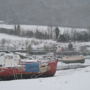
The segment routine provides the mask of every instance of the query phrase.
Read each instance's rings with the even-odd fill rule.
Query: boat
[[[42,60],[38,59],[37,60],[30,58],[26,58],[22,59],[18,56],[20,55],[15,55],[9,54],[2,57],[4,58],[1,58],[0,56],[0,79],[2,80],[6,80],[19,79],[26,78],[24,79],[28,78],[32,78],[43,77],[47,77],[54,76],[56,71],[57,65],[58,60],[52,59],[53,60],[49,60],[50,58],[46,60],[45,59],[44,57]]]
[[[67,50],[65,51],[64,49],[64,51],[57,54],[57,58],[60,59],[58,60],[64,63],[68,63],[66,64],[71,63],[84,63],[85,62],[85,58],[82,54],[81,56],[80,53],[74,50],[70,51],[71,50]]]
[[[71,63],[84,63],[85,61],[85,60],[84,56],[80,56],[78,55],[76,56],[64,56],[59,60],[63,62],[64,63],[68,63],[66,64]]]

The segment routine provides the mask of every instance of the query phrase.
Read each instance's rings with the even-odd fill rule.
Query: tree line
[[[12,35],[16,35],[21,37],[25,37],[32,38],[33,37],[39,39],[53,39],[59,42],[68,42],[69,40],[76,41],[90,41],[90,32],[89,28],[88,31],[84,31],[80,32],[77,31],[72,29],[72,33],[70,34],[68,31],[68,30],[62,33],[64,34],[61,34],[59,27],[55,27],[52,31],[52,28],[50,28],[48,34],[46,31],[45,33],[41,32],[38,30],[37,30],[34,32],[30,30],[22,31],[20,25],[15,25],[14,29],[12,29],[0,28],[0,33],[4,33]],[[54,37],[53,35],[54,33]]]

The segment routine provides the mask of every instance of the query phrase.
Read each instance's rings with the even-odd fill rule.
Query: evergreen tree
[[[17,25],[15,25],[15,33],[16,35],[20,35],[20,31],[21,29],[19,24]]]
[[[58,40],[59,36],[59,28],[57,27],[55,28],[56,40]]]

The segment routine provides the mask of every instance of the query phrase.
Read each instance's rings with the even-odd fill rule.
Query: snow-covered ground
[[[3,90],[21,90],[19,89],[24,90],[90,90],[90,66],[89,66],[85,68],[70,69],[68,70],[57,70],[57,71],[54,77],[43,78],[31,79],[13,80],[11,81],[0,81],[0,89]],[[4,34],[0,34],[0,39],[3,39],[12,40],[8,43],[12,43],[10,44],[14,43],[17,45],[19,45],[18,47],[21,45],[17,44],[16,43],[21,42],[25,43],[22,41],[28,40],[28,38],[23,38],[15,36],[12,36]],[[51,44],[55,44],[56,42],[55,41],[47,40],[43,41],[45,40],[41,41],[36,39],[29,39],[30,41],[33,40],[40,42],[42,44],[41,42],[43,42],[43,44],[46,44],[46,42],[51,45]],[[90,45],[90,42],[79,43],[77,42],[74,44],[77,46],[88,44]],[[61,46],[65,46],[66,45],[67,47],[67,43],[57,43],[57,44]],[[84,65],[90,65],[90,63],[89,59],[87,60],[86,60],[85,64],[81,64]],[[58,66],[58,68],[61,68],[61,64],[62,66],[66,64],[63,64],[59,63]]]
[[[40,40],[40,39],[36,39],[36,38],[25,38],[25,37],[19,37],[19,36],[15,36],[15,35],[2,34],[2,33],[0,33],[0,44],[2,44],[3,39],[5,41],[5,44],[8,44],[6,46],[10,46],[10,45],[17,48],[16,49],[20,49],[23,48],[23,49],[26,48],[28,45],[33,45],[35,47],[35,45],[39,47],[41,47],[41,48],[44,47],[44,45],[49,45],[50,47],[51,45],[55,45],[56,44],[56,41],[53,41],[53,40]],[[34,45],[34,44],[36,44]]]
[[[21,79],[17,80],[5,81],[0,81],[0,89],[3,90],[90,90],[90,66],[87,66],[89,67],[83,68],[72,69],[64,70],[57,70],[55,75],[52,77],[41,78],[29,79]],[[82,65],[88,65],[88,64],[90,65],[90,59],[89,59]],[[62,67],[61,64],[61,62],[59,62],[57,67]]]
[[[57,71],[54,77],[43,78],[31,79],[16,80],[8,81],[0,81],[0,89],[3,90],[90,90],[90,67],[85,67],[87,68],[77,69],[65,70]]]
[[[68,43],[58,43],[60,42],[57,43],[56,41],[52,40],[42,40],[34,38],[29,38],[21,37],[13,35],[4,34],[0,33],[0,41],[2,41],[4,39],[8,45],[8,46],[12,44],[13,47],[17,46],[17,49],[25,48],[28,42],[28,44],[34,44],[40,47],[40,46],[43,47],[45,45],[51,46],[52,45],[56,45],[58,48],[58,46],[63,47],[67,47],[68,45]],[[72,43],[74,46],[75,47],[78,49],[80,46],[86,45],[90,45],[90,42],[72,42]],[[0,44],[1,44],[1,43],[0,42]]]

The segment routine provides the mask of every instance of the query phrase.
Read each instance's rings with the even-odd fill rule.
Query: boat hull
[[[75,61],[71,60],[73,61],[69,60],[68,61],[66,60],[62,60],[62,62],[67,64],[70,63],[84,63],[85,62],[84,58],[83,60],[73,60]]]
[[[57,61],[52,61],[48,62],[48,66],[47,64],[48,67],[46,71],[44,70],[45,71],[35,72],[29,72],[25,71],[25,67],[6,67],[8,68],[2,67],[0,69],[0,79],[3,80],[7,80],[18,79],[27,78],[25,79],[30,78],[44,77],[49,77],[54,75],[56,71],[57,65]]]
[[[85,58],[82,56],[67,56],[63,57],[60,61],[64,62],[62,63],[68,63],[66,64],[71,63],[84,63],[85,62]]]

